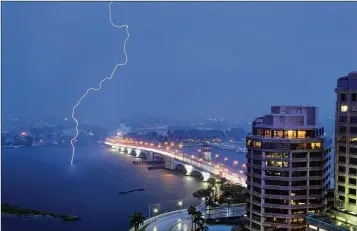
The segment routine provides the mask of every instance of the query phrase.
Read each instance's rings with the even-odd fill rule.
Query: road
[[[191,226],[191,216],[185,211],[180,211],[182,212],[175,213],[168,216],[163,217],[151,223],[147,226],[146,231],[189,231]],[[245,206],[231,206],[229,214],[227,207],[223,208],[219,208],[211,212],[210,218],[218,218],[234,216],[243,216],[245,213]],[[209,214],[204,211],[201,211],[205,218],[208,218]],[[222,225],[218,230],[226,230]],[[214,229],[209,229],[212,230]]]

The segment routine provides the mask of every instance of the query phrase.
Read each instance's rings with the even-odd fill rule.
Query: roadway
[[[191,226],[191,217],[186,210],[181,210],[171,214],[159,217],[147,226],[145,230],[148,231],[189,231]],[[211,212],[210,218],[234,217],[243,216],[245,213],[245,205],[232,205],[229,212],[227,207],[222,208],[218,208]],[[197,210],[200,210],[207,220],[209,215],[202,207]],[[223,229],[216,229],[219,230],[226,230],[221,227]],[[211,231],[215,230],[210,228]]]
[[[219,163],[214,161],[208,161],[201,158],[196,160],[193,155],[190,155],[186,153],[179,153],[173,152],[167,147],[161,149],[160,147],[155,147],[155,145],[151,143],[150,145],[149,143],[139,144],[142,142],[138,142],[132,141],[131,142],[125,141],[117,141],[114,139],[107,139],[106,144],[113,146],[129,148],[131,150],[143,150],[156,153],[160,155],[172,158],[177,161],[190,165],[198,169],[203,170],[202,174],[205,176],[204,174],[209,175],[208,173],[218,176],[224,177],[228,180],[232,182],[237,183],[245,187],[246,187],[246,178],[245,174],[238,171],[237,170],[224,165],[223,163]]]

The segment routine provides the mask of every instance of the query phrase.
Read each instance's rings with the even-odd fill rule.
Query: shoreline
[[[25,208],[24,208],[3,203],[1,206],[1,214],[4,215],[14,217],[18,217],[37,218],[41,218],[39,217],[46,218],[44,217],[58,218],[62,219],[64,221],[74,221],[79,220],[82,218],[76,216],[60,214],[58,214],[50,212],[44,212],[42,211]]]

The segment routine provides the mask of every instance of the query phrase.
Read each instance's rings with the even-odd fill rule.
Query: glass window
[[[339,116],[339,122],[346,122],[347,120],[347,116]]]
[[[357,123],[357,117],[355,116],[351,116],[350,118],[350,122],[353,123]]]
[[[348,202],[352,204],[356,204],[356,200],[351,198],[350,197]]]
[[[311,143],[311,149],[321,149],[321,143]]]
[[[306,131],[298,131],[298,138],[306,138]]]
[[[266,129],[265,131],[264,129],[264,137],[271,137],[271,130]]]
[[[341,93],[340,96],[340,101],[346,101],[346,94],[345,93]]]
[[[340,107],[341,112],[347,112],[348,110],[348,105],[341,105],[341,109]]]
[[[351,95],[351,99],[352,101],[356,101],[357,100],[357,96],[356,93],[352,93]]]
[[[284,131],[280,130],[278,131],[277,132],[276,137],[281,138],[283,138],[283,132]]]

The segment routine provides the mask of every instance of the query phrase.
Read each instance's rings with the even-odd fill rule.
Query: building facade
[[[357,72],[350,72],[347,76],[339,78],[335,90],[337,98],[336,103],[335,132],[335,189],[334,193],[335,197],[335,206],[334,213],[341,221],[353,224],[357,224]]]
[[[326,209],[327,199],[327,190],[330,184],[330,164],[331,140],[324,136],[324,127],[317,123],[318,107],[298,106],[271,106],[271,114],[255,119],[252,124],[252,134],[246,137],[247,157],[247,176],[246,219],[245,228],[249,230],[263,231],[284,230],[307,230],[306,217],[309,212],[321,213]]]

